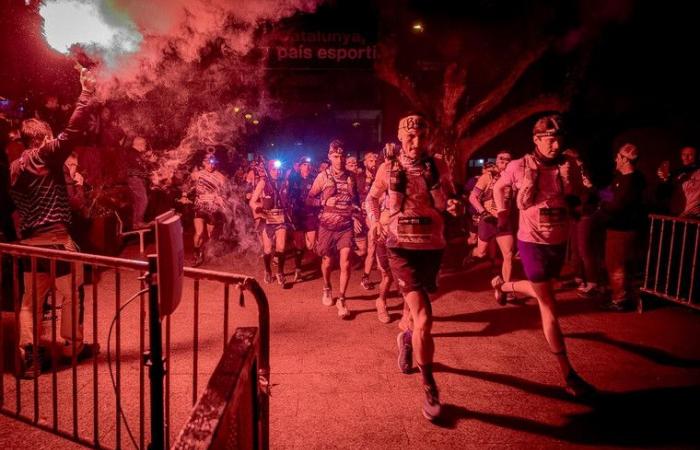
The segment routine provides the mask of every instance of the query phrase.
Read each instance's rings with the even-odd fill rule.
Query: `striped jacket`
[[[21,218],[21,232],[24,239],[30,237],[41,229],[54,224],[71,224],[71,215],[63,168],[65,161],[71,153],[86,127],[89,118],[88,103],[91,97],[90,93],[83,91],[78,99],[76,107],[65,130],[56,138],[46,142],[42,146],[25,150],[19,158],[10,164],[10,192]]]

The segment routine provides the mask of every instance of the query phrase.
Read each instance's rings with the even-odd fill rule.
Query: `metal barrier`
[[[0,244],[0,255],[12,258],[13,301],[14,311],[4,314],[0,319],[0,413],[84,445],[97,448],[123,448],[126,430],[134,447],[146,449],[148,422],[145,361],[147,322],[143,274],[148,270],[148,262],[10,244]],[[256,348],[258,448],[268,449],[269,417],[269,306],[264,292],[253,277],[185,267],[185,287],[182,301],[177,311],[164,319],[164,351],[167,368],[165,382],[165,447],[170,448],[171,417],[174,413],[184,423],[199,395],[199,374],[218,361],[229,340],[232,310],[230,296],[232,288],[239,292],[239,305],[244,305],[244,291],[251,293],[257,305],[257,317],[252,317],[259,331],[259,344]],[[16,371],[21,360],[17,349],[22,301],[21,276],[26,262],[31,270],[22,277],[36,289],[38,266],[46,266],[50,282],[49,303],[50,338],[43,340],[49,344],[51,365],[50,371],[26,381],[7,373],[7,356],[12,356]],[[103,350],[87,364],[80,361],[74,338],[67,360],[57,354],[57,312],[58,308],[56,283],[59,279],[69,285],[70,292],[63,301],[63,308],[70,307],[70,314],[61,313],[71,318],[71,337],[76,337],[83,323],[85,337],[96,343],[104,344],[108,330],[104,324],[111,320],[114,331],[114,374]],[[39,356],[41,314],[32,314],[34,359]],[[81,267],[89,267],[92,277],[83,289],[79,282]],[[33,288],[30,298],[33,312],[44,302]],[[132,300],[138,305],[138,313],[132,314],[127,307]],[[67,263],[71,270],[65,275],[56,271]],[[123,292],[136,293],[127,303],[123,301]],[[200,290],[204,283],[206,296],[200,299]],[[222,339],[222,347],[211,345],[217,339]],[[11,349],[15,355],[6,355],[6,349]],[[111,344],[107,340],[106,345],[109,355]]]
[[[700,302],[697,297],[700,287],[700,277],[696,276],[699,261],[700,229],[700,220],[652,214],[650,218],[650,227],[643,285],[640,290],[645,293],[676,303],[700,310]]]
[[[183,427],[172,448],[176,450],[195,449],[256,449],[261,447],[261,433],[256,419],[259,400],[259,392],[256,381],[257,351],[259,344],[259,336],[256,328],[238,328],[210,379],[205,391],[198,401],[187,424]]]

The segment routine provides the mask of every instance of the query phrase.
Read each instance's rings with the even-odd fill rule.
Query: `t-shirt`
[[[519,216],[519,226],[517,236],[520,241],[541,244],[554,245],[564,243],[567,239],[569,225],[564,197],[564,191],[558,165],[546,166],[538,163],[537,187],[533,205],[527,208],[521,209]],[[520,189],[525,175],[525,158],[520,158],[510,162],[495,184],[493,189],[499,189],[504,186],[511,187],[516,191]]]

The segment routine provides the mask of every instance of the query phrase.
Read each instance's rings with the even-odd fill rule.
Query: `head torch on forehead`
[[[424,130],[428,128],[427,121],[423,117],[415,115],[411,115],[401,119],[398,127],[400,131],[403,130],[407,131],[412,130]]]
[[[536,137],[558,137],[563,135],[563,122],[561,116],[557,115],[550,115],[539,119],[536,123],[533,129],[533,135]]]

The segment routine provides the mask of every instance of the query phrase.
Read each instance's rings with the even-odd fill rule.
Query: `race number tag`
[[[342,211],[344,211],[350,208],[351,204],[351,202],[347,200],[337,200],[334,206],[335,209]]]
[[[539,208],[539,231],[551,231],[556,228],[566,226],[567,214],[566,208]]]
[[[432,219],[429,217],[399,217],[397,225],[397,241],[400,243],[408,243],[415,244],[430,243],[432,239]]]
[[[283,209],[272,209],[268,211],[266,221],[267,224],[282,224],[285,222],[284,211]]]

